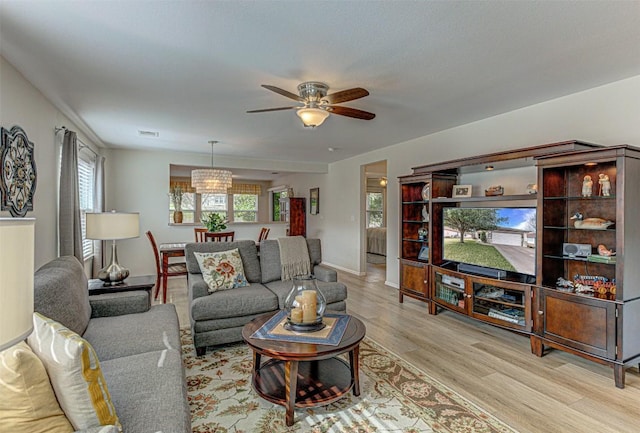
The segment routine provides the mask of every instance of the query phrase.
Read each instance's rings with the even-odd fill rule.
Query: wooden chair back
[[[198,242],[205,242],[205,233],[209,230],[206,228],[200,228],[196,227],[195,229],[194,227],[195,237],[195,241]]]
[[[161,278],[162,274],[161,267],[161,260],[156,241],[151,231],[146,231],[146,235],[150,243],[154,254],[154,258],[156,266],[156,290],[155,297],[159,296],[158,295],[161,284]]]
[[[161,255],[154,237],[151,231],[147,231],[146,235],[150,242],[153,250],[156,267],[156,289],[154,299],[157,299],[160,291],[161,286],[163,286],[162,282],[163,278],[163,268]],[[168,264],[168,268],[166,273],[166,277],[175,276],[187,275],[186,261],[180,261],[178,262],[173,262]],[[163,298],[166,303],[166,288],[163,294]]]
[[[267,239],[268,236],[270,231],[270,228],[263,227],[260,232],[258,239],[258,243],[259,243],[264,240]]]
[[[235,232],[231,231],[229,232],[217,232],[213,233],[207,232],[204,234],[206,242],[230,242],[234,240],[234,236]]]

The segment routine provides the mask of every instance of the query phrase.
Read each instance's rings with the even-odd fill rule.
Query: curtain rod
[[[100,155],[76,136],[76,140],[80,145],[78,148],[78,150],[86,149],[97,157],[100,156]],[[55,127],[55,132],[56,134],[61,131],[65,131],[69,129],[65,127],[67,126],[62,126],[60,127]]]

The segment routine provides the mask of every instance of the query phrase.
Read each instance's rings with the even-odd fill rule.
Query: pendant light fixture
[[[198,194],[206,193],[211,194],[226,194],[228,188],[232,187],[232,172],[228,170],[214,169],[213,166],[213,146],[218,142],[213,140],[208,142],[211,144],[211,168],[205,169],[196,169],[191,172],[191,184]]]

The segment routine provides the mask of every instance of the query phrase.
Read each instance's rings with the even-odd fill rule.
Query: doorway
[[[362,251],[366,272],[369,277],[380,278],[383,282],[386,278],[387,244],[387,188],[388,184],[387,171],[387,160],[364,165],[364,185],[363,192],[364,212],[362,218],[362,231],[364,235],[364,247]]]

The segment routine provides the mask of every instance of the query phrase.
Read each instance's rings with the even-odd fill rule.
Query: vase
[[[179,224],[181,224],[183,221],[183,212],[181,211],[174,211],[173,216],[174,223]]]
[[[326,308],[326,300],[322,293],[318,288],[316,279],[312,276],[301,276],[293,278],[292,288],[285,300],[285,304],[284,309],[287,315],[287,321],[284,328],[294,331],[303,332],[310,332],[317,331],[325,327],[323,320],[324,313]]]

